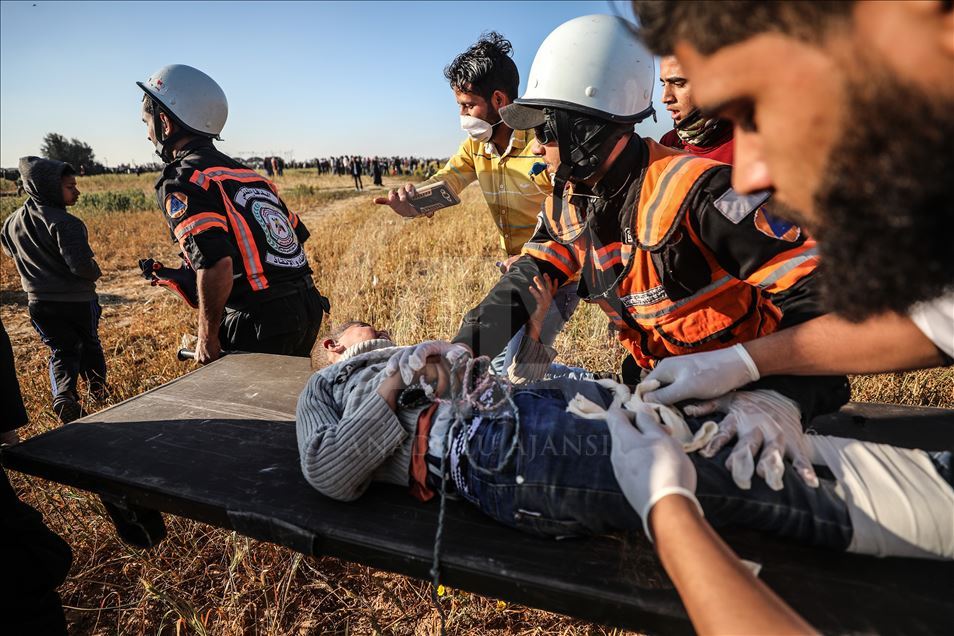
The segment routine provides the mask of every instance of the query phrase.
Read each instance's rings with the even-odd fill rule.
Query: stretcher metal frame
[[[310,372],[306,359],[260,354],[234,354],[122,403],[4,450],[0,459],[7,468],[96,493],[102,498],[122,539],[140,547],[154,546],[165,534],[161,513],[183,516],[311,555],[325,555],[429,580],[437,503],[422,504],[398,487],[374,485],[360,501],[345,504],[325,498],[308,486],[300,472],[294,422],[296,400]],[[463,501],[450,501],[448,509],[442,557],[442,580],[449,586],[610,625],[652,633],[691,633],[691,626],[682,605],[644,536],[637,534],[559,541],[528,536],[496,523]],[[954,623],[954,564],[906,559],[882,559],[820,550],[784,543],[752,532],[727,530],[723,534],[739,555],[762,565],[761,578],[823,633],[871,633],[932,634],[948,632]],[[819,432],[930,450],[954,448],[954,411],[881,405],[850,404],[838,414],[817,419],[813,425]]]

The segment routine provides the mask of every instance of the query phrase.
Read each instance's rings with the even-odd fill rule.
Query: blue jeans
[[[611,403],[611,394],[595,383],[567,379],[543,382],[516,390],[513,397],[519,414],[519,433],[511,407],[483,414],[479,424],[471,429],[466,456],[459,458],[463,483],[459,493],[488,515],[509,526],[539,535],[562,537],[641,529],[641,521],[621,492],[611,467],[611,438],[605,421],[583,419],[566,412],[567,402],[578,392],[605,407]],[[738,525],[808,544],[844,550],[851,540],[852,528],[845,503],[835,492],[835,481],[823,478],[818,489],[808,488],[788,466],[784,475],[784,489],[775,493],[760,479],[754,479],[751,491],[740,490],[723,464],[731,450],[731,444],[710,460],[691,454],[698,475],[697,496],[707,519],[714,526]],[[517,434],[518,448],[511,461],[494,473]],[[690,421],[690,429],[700,423]]]
[[[541,329],[540,340],[543,344],[552,345],[558,335],[572,315],[580,301],[577,291],[578,283],[574,281],[558,288],[546,315]],[[491,371],[494,375],[502,376],[506,374],[515,357],[526,334],[526,326],[524,325],[516,332],[503,351],[494,358],[491,363]]]

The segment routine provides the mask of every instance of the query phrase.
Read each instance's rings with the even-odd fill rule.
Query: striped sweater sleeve
[[[371,483],[373,474],[399,446],[407,434],[396,415],[375,390],[362,394],[360,400],[344,399],[345,405],[343,409],[336,402],[330,382],[317,372],[312,377],[299,398],[296,412],[297,434],[302,471],[308,483],[323,494],[336,500],[349,501],[359,498]]]

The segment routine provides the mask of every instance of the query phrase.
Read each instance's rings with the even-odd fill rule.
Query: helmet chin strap
[[[564,190],[567,183],[574,170],[574,166],[571,158],[572,152],[570,148],[571,139],[569,117],[566,111],[557,108],[552,115],[555,119],[554,124],[560,156],[560,164],[554,175],[553,186],[553,202],[551,207],[553,220],[558,221],[561,215],[564,198]]]
[[[164,163],[171,163],[174,159],[173,153],[175,144],[188,134],[181,126],[167,138],[164,133],[160,116],[161,106],[154,100],[152,100],[152,108],[153,128],[156,139],[155,148],[156,154],[161,158]]]

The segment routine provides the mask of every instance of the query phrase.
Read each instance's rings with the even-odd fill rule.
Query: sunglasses
[[[534,135],[538,143],[544,145],[557,142],[557,137],[548,120],[547,122],[533,128]]]

